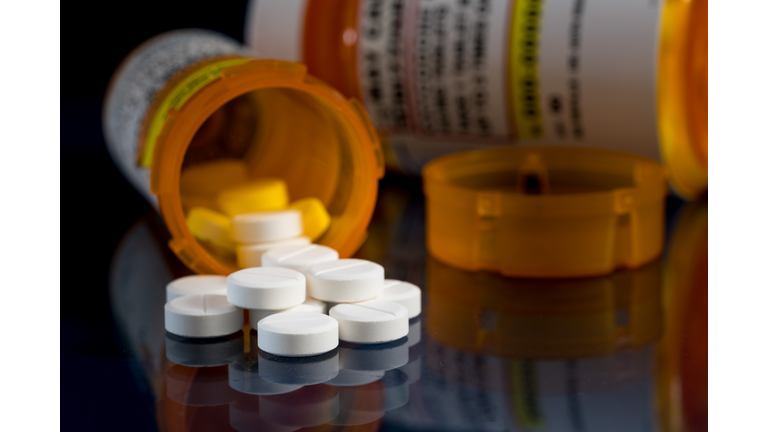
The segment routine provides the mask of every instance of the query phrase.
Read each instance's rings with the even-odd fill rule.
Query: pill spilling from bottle
[[[180,190],[189,230],[212,255],[236,260],[240,269],[226,276],[189,275],[175,280],[166,286],[165,327],[170,334],[194,338],[213,338],[227,336],[243,329],[248,315],[251,328],[256,331],[258,349],[273,356],[305,357],[322,355],[334,350],[341,341],[357,344],[380,344],[400,340],[408,335],[410,320],[421,313],[421,291],[416,285],[395,280],[385,280],[384,268],[376,263],[359,259],[340,259],[337,250],[311,242],[322,237],[332,221],[323,203],[317,198],[307,197],[291,202],[286,184],[277,178],[249,178],[245,167],[235,159],[198,163],[182,172]]]

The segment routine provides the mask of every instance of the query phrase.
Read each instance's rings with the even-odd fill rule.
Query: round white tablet
[[[326,313],[326,304],[318,300],[307,298],[303,303],[292,308],[277,311],[271,310],[249,309],[249,317],[251,325],[255,326],[260,320],[276,313],[287,312],[291,311],[294,312],[314,312],[324,314]]]
[[[246,243],[238,244],[236,249],[238,266],[242,268],[257,267],[261,266],[261,258],[263,254],[272,248],[286,246],[296,246],[309,245],[312,241],[307,237],[302,236],[289,239],[257,243]]]
[[[266,242],[289,239],[300,236],[303,230],[301,213],[296,210],[281,210],[277,211],[267,211],[241,214],[232,218],[233,235],[236,241],[243,243],[251,243]]]
[[[191,275],[176,279],[167,284],[166,289],[166,302],[169,302],[178,297],[196,294],[215,294],[226,295],[226,277],[218,275]]]
[[[311,244],[303,246],[284,246],[273,248],[262,255],[261,261],[261,265],[265,267],[283,267],[288,268],[302,272],[309,267],[320,263],[338,260],[339,256],[337,251],[331,248],[321,245]]]
[[[380,300],[373,300],[352,304],[338,304],[329,311],[329,315],[337,320],[339,324],[339,340],[356,343],[380,343],[393,341],[405,337],[409,332],[408,319],[408,310],[403,306],[397,303]]]
[[[343,259],[335,261],[327,262],[314,265],[306,269],[308,295],[319,300],[334,302],[358,302],[373,299],[380,295],[383,287],[384,275],[384,268],[380,265],[366,260],[354,259]]]
[[[421,312],[421,290],[416,286],[411,283],[388,279],[384,281],[384,286],[381,295],[376,299],[395,302],[404,306],[408,309],[408,319],[418,316]]]
[[[202,295],[198,294],[179,297],[165,304],[165,328],[168,332],[178,335],[192,338],[225,336],[236,332],[242,329],[244,323],[243,310],[229,303],[226,296],[213,294]]]
[[[269,316],[259,321],[257,325],[258,338],[257,343],[259,348],[268,353],[276,355],[294,357],[318,355],[331,351],[338,346],[339,326],[337,321],[327,315],[311,312],[284,312]]]
[[[231,274],[227,278],[227,298],[229,302],[239,307],[250,309],[279,310],[290,308],[298,305],[304,302],[306,298],[306,280],[303,274],[293,270],[282,268],[271,268],[257,267],[240,270]]]

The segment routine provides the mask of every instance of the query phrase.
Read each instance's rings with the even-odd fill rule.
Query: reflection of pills
[[[208,367],[225,365],[237,359],[242,355],[244,348],[243,331],[238,331],[227,337],[205,338],[187,338],[166,332],[165,344],[166,358],[172,362],[187,366]]]
[[[384,408],[388,411],[401,407],[408,403],[409,399],[409,392],[408,377],[406,373],[398,369],[394,369],[386,372],[384,378],[380,381],[385,387],[385,393]]]
[[[340,369],[338,375],[332,379],[326,382],[326,384],[342,387],[365,385],[379,380],[384,377],[384,371],[372,370],[367,370],[363,371],[347,369]],[[341,348],[339,353],[340,361],[343,357]]]
[[[306,291],[306,280],[303,274],[290,269],[257,267],[244,269],[230,274],[227,278],[227,299],[236,306],[248,309],[281,310],[296,306],[305,301]]]
[[[407,346],[411,347],[420,343],[421,339],[421,318],[414,319],[409,319],[409,328],[407,342]]]
[[[343,342],[339,345],[341,368],[348,370],[365,371],[384,371],[400,367],[407,364],[409,357],[409,350],[403,337],[395,341],[387,343],[371,344],[356,344]]]
[[[384,268],[380,265],[366,260],[354,259],[342,259],[335,261],[327,262],[314,265],[306,269],[308,295],[319,300],[334,302],[357,302],[376,298],[382,292],[384,277]]]
[[[381,300],[385,300],[395,302],[404,306],[408,309],[408,318],[413,318],[417,316],[421,313],[421,290],[416,286],[410,283],[396,280],[385,280],[381,295],[376,299]]]
[[[262,255],[261,261],[261,265],[265,267],[284,267],[299,271],[303,271],[308,267],[325,262],[338,260],[339,256],[337,251],[331,248],[322,245],[310,244],[311,245],[300,246],[292,245],[273,248]]]
[[[217,275],[192,275],[176,279],[166,285],[166,302],[169,302],[178,297],[196,294],[215,294],[226,295],[226,277]]]
[[[241,354],[240,358],[234,362],[228,365],[228,378],[229,386],[233,389],[243,393],[255,395],[264,395],[285,394],[296,390],[302,387],[301,385],[293,385],[277,383],[263,379],[259,374],[261,365],[256,354]]]
[[[380,300],[373,300],[352,304],[337,304],[328,313],[339,322],[339,339],[344,341],[358,343],[380,343],[393,341],[405,337],[408,333],[408,310],[402,305],[392,302]]]
[[[269,310],[249,309],[249,317],[252,327],[256,325],[260,320],[276,313],[287,312],[314,312],[324,314],[326,313],[326,304],[318,300],[308,298],[301,304],[292,308],[278,311]]]
[[[241,330],[244,322],[242,309],[230,304],[224,295],[198,295],[179,297],[165,304],[165,329],[169,332],[181,336],[197,338],[225,336]]]
[[[302,235],[302,228],[301,213],[295,210],[280,210],[278,211],[272,211],[240,214],[232,218],[232,224],[233,236],[236,241],[243,243],[250,243],[267,242],[294,238]]]
[[[239,244],[236,249],[238,266],[242,268],[257,267],[261,266],[261,258],[264,253],[271,249],[276,247],[291,246],[310,245],[310,238],[302,236],[289,239],[257,243],[247,243]]]
[[[259,321],[257,326],[258,338],[258,347],[268,353],[276,355],[293,357],[319,355],[330,351],[338,346],[339,326],[337,321],[327,315],[311,312],[284,312],[269,316]]]
[[[281,384],[298,385],[311,385],[323,383],[336,377],[339,372],[339,358],[337,349],[324,354],[306,357],[283,357],[259,351],[259,376],[265,380]]]

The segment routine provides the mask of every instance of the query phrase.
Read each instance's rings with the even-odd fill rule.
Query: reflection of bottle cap
[[[535,277],[571,277],[607,274],[619,267],[639,267],[661,254],[663,243],[664,207],[667,185],[662,165],[650,159],[612,151],[569,147],[528,147],[516,146],[454,154],[442,157],[428,164],[423,171],[426,206],[427,249],[435,258],[457,267],[469,270],[494,270],[510,276]]]
[[[496,273],[464,271],[445,265],[430,257],[428,264],[430,309],[424,320],[430,337],[442,344],[471,352],[522,358],[575,358],[609,354],[621,349],[634,348],[649,344],[661,335],[662,313],[660,301],[661,277],[659,260],[639,269],[616,272],[608,276],[574,279],[521,279],[504,277]]]
[[[236,399],[236,393],[228,386],[227,367],[205,367],[201,368],[178,365],[173,365],[166,371],[166,390],[169,398],[181,404],[193,406],[213,406],[226,404]]]
[[[406,338],[402,338],[396,341],[380,344],[354,344],[346,342],[340,342],[339,347],[340,362],[341,368],[346,369],[362,371],[384,371],[400,367],[404,365],[408,362],[408,348]]]
[[[239,358],[242,354],[244,350],[243,332],[241,331],[228,336],[215,338],[187,338],[166,332],[166,356],[169,361],[186,366],[220,366],[225,365]]]
[[[259,396],[259,411],[261,418],[273,424],[296,427],[308,427],[328,423],[339,415],[339,397],[338,388],[321,384],[304,387],[291,393],[282,395]]]
[[[288,393],[301,388],[301,385],[280,384],[265,380],[259,374],[259,366],[258,357],[251,354],[245,354],[238,360],[228,365],[228,378],[230,387],[240,392],[255,395],[267,395]]]
[[[339,372],[339,351],[335,349],[325,354],[307,357],[287,357],[270,354],[262,350],[258,350],[259,366],[259,376],[265,380],[279,384],[302,385],[312,385],[322,383],[334,378]]]

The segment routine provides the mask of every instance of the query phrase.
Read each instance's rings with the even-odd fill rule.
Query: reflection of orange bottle
[[[507,278],[495,273],[463,271],[446,265],[430,257],[428,263],[428,294],[431,304],[425,318],[428,334],[440,343],[470,352],[521,358],[577,358],[604,355],[649,345],[660,336],[662,319],[660,303],[661,281],[660,262],[656,261],[639,269],[616,272],[608,276],[574,279],[525,279]]]
[[[706,430],[708,421],[708,222],[706,202],[696,202],[683,209],[670,244],[664,285],[663,304],[665,311],[665,333],[658,349],[657,402],[662,430],[680,432]]]
[[[516,141],[609,148],[665,160],[671,170],[674,186],[685,197],[700,194],[707,186],[707,42],[707,0],[671,0],[654,2],[499,0],[432,0],[253,0],[246,21],[246,40],[262,57],[305,62],[312,73],[350,97],[361,98],[378,129],[385,135],[387,163],[408,171],[418,171],[425,162],[437,156],[470,148],[479,148]]]

